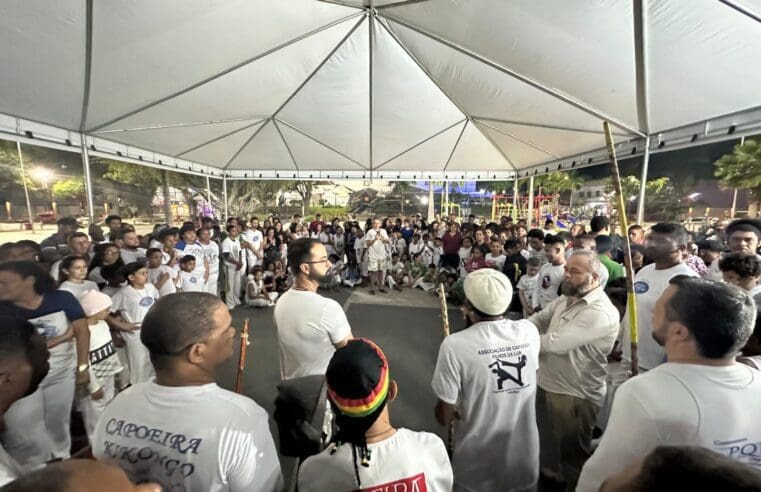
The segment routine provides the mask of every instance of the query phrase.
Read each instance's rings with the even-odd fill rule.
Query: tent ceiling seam
[[[457,148],[467,126],[470,122],[470,120],[466,119],[454,144],[447,160],[442,171],[442,173],[446,171],[455,152]]]
[[[649,131],[648,90],[647,83],[647,50],[646,37],[647,21],[647,0],[634,0],[632,5],[633,11],[634,36],[636,87],[636,102],[639,128],[647,135]]]
[[[760,16],[747,8],[737,4],[733,1],[729,0],[718,0],[723,4],[731,8],[744,15],[757,22],[761,23],[761,16]]]
[[[296,171],[300,170],[297,162],[291,150],[278,125],[277,120],[273,119],[273,124],[286,148],[287,151],[290,156]]]
[[[389,159],[388,159],[376,167],[375,166],[375,170],[379,170],[384,166],[392,161],[429,141],[454,127],[461,124],[467,120],[467,118],[463,119],[458,121],[441,130],[421,141],[397,154]]]
[[[490,124],[486,122],[481,122],[479,123],[506,136],[530,146],[535,149],[540,151],[556,159],[560,159],[561,157],[552,152],[529,140],[518,136],[506,130],[501,129]]]
[[[379,10],[393,8],[406,6],[412,4],[420,3],[429,1],[431,0],[406,0],[393,3],[374,7]]]
[[[89,132],[93,132],[136,114],[186,93],[256,61],[284,48],[296,43],[318,33],[340,24],[358,16],[362,15],[362,10],[312,30],[278,45],[242,62],[204,79],[189,86],[138,108],[87,130]]]
[[[477,125],[473,124],[477,131],[483,135],[495,148],[503,157],[507,163],[511,166],[513,171],[517,172],[517,166],[513,162],[501,148],[501,147],[497,145],[490,135],[484,131]]]
[[[318,139],[296,127],[281,119],[277,119],[277,121],[306,137],[331,151],[341,156],[355,164],[364,170],[368,172],[368,168],[363,165],[350,157],[335,149]]]
[[[607,120],[612,124],[630,133],[644,137],[645,135],[640,131],[596,109],[591,106],[557,90],[549,87],[518,72],[507,68],[483,56],[457,44],[446,40],[437,35],[398,19],[392,16],[388,16],[389,19],[419,34],[427,37],[499,71],[537,89],[553,97],[587,113],[594,116],[602,121]]]
[[[225,123],[252,121],[259,122],[267,118],[266,116],[252,116],[254,117],[213,120],[203,122],[183,123],[179,124],[157,125],[151,125],[151,126],[99,131],[97,132],[90,132],[90,134],[95,136],[116,133],[151,130],[187,127],[194,126],[211,125]]]
[[[259,127],[254,133],[235,153],[227,162],[222,168],[223,171],[226,171],[234,159],[238,157],[238,156],[249,144],[259,133],[270,121],[269,117]]]
[[[244,131],[253,127],[258,124],[262,124],[262,120],[259,120],[250,124],[234,130],[195,146],[188,149],[175,155],[175,157],[179,158],[183,155],[191,152],[201,148],[205,146],[223,139],[236,133]]]
[[[361,10],[363,8],[362,7],[338,0],[316,0],[325,3],[337,5],[350,8]]]
[[[589,130],[577,128],[567,127],[556,125],[544,124],[521,121],[509,120],[483,116],[477,116],[476,115],[472,116],[473,120],[502,123],[520,126],[532,127],[553,130],[575,132],[595,134],[600,135],[605,134],[601,131]],[[631,134],[627,133],[623,134],[614,132],[614,135],[623,136],[630,136]]]
[[[84,132],[86,127],[87,114],[89,109],[89,102],[91,86],[92,58],[93,26],[93,0],[86,0],[86,7],[85,60],[84,86],[83,91],[82,109],[79,129],[80,133]]]

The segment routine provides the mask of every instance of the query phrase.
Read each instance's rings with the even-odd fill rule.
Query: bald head
[[[574,250],[573,252],[567,261],[569,267],[573,266],[582,269],[587,273],[594,274],[598,274],[601,267],[601,263],[597,254],[596,253],[585,249],[586,250]]]

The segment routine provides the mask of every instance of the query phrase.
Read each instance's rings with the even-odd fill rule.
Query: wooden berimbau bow
[[[245,367],[245,363],[247,355],[247,349],[250,343],[249,340],[249,320],[247,317],[241,332],[240,354],[237,374],[234,389],[236,393],[241,394],[243,381],[243,374]]]

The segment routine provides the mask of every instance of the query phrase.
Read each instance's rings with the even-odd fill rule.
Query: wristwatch
[[[81,373],[87,371],[90,365],[89,363],[86,363],[78,365],[77,371]]]

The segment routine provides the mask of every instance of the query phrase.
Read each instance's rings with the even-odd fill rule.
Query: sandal
[[[368,294],[369,293],[371,295],[375,295],[375,291],[373,290],[369,290]]]
[[[389,293],[387,292],[389,291],[384,288],[380,288],[379,291],[380,292],[386,294],[384,293]]]

